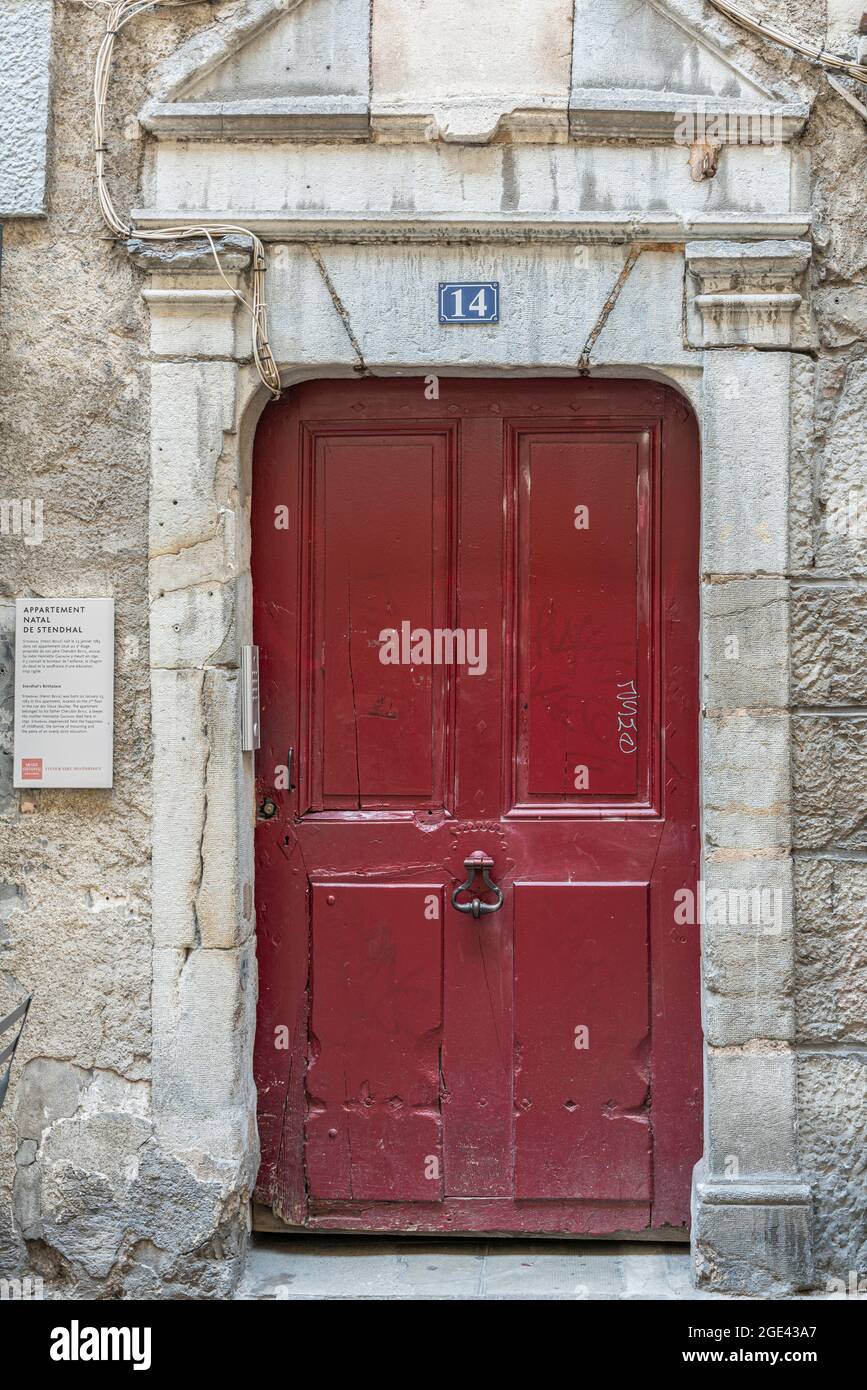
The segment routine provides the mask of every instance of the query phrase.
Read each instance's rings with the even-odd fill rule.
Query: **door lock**
[[[495,861],[482,851],[476,851],[464,860],[464,866],[468,871],[468,877],[464,883],[454,889],[451,900],[454,908],[462,913],[471,913],[476,920],[483,914],[496,912],[502,908],[504,899],[503,891],[489,877]],[[474,896],[471,901],[460,903],[456,900],[462,892],[472,892],[475,878],[479,872],[482,876],[484,889],[495,894],[497,901],[493,903],[486,903]]]

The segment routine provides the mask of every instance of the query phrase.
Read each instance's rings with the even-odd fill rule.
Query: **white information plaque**
[[[113,738],[114,599],[103,598],[16,599],[14,787],[55,787],[76,788],[112,786]]]

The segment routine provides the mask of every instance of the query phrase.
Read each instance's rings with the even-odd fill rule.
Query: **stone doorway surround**
[[[661,137],[674,113],[636,89],[602,89],[601,77],[575,68],[561,107],[536,91],[507,108],[493,97],[438,105],[404,93],[377,104],[366,88],[326,100],[250,97],[244,83],[259,44],[265,62],[280,24],[302,22],[305,8],[254,0],[245,16],[183,50],[141,119],[154,132],[139,226],[231,219],[267,239],[271,340],[286,389],[310,377],[399,374],[447,379],[460,374],[642,376],[674,386],[698,417],[702,442],[702,835],[706,889],[778,892],[783,911],[770,930],[754,924],[704,925],[702,1003],[705,1034],[705,1149],[694,1182],[693,1250],[698,1281],[713,1290],[777,1294],[812,1285],[811,1191],[796,1167],[790,787],[788,508],[792,357],[810,346],[808,174],[794,143],[808,108],[752,74],[741,98],[781,115],[775,144],[727,144],[714,179],[691,181],[686,147]],[[147,272],[151,366],[150,576],[153,727],[154,1112],[159,1137],[169,1153],[209,1152],[229,1208],[250,1196],[257,1163],[252,1048],[256,999],[252,756],[240,753],[239,648],[251,640],[250,514],[252,441],[266,398],[250,362],[248,321],[205,248],[130,242],[128,251]],[[445,279],[499,279],[503,319],[497,328],[441,329],[436,314],[436,284]],[[696,43],[711,76],[738,48],[728,29],[705,36],[685,27],[692,4],[651,5],[654,17],[676,16],[673,43]],[[244,289],[249,257],[241,239],[221,242],[221,264],[232,285]],[[369,55],[369,5],[350,2],[363,50]],[[336,0],[317,0],[323,25]],[[552,17],[572,6],[543,0]],[[739,657],[724,654],[735,636]]]

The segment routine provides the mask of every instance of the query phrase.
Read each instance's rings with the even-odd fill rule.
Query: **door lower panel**
[[[429,1201],[442,1195],[442,1129],[440,1072],[442,887],[437,884],[360,884],[331,882],[312,884],[312,1002],[307,1090],[306,1163],[309,1193],[312,1199],[388,1200],[396,1192],[409,1201]]]
[[[515,883],[515,1196],[519,1198],[566,1198],[605,1201],[651,1198],[651,1139],[649,1123],[649,992],[647,885]]]

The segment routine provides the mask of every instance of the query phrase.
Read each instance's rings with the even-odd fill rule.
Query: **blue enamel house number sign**
[[[500,282],[440,282],[439,287],[439,320],[441,324],[490,324],[499,322]]]

